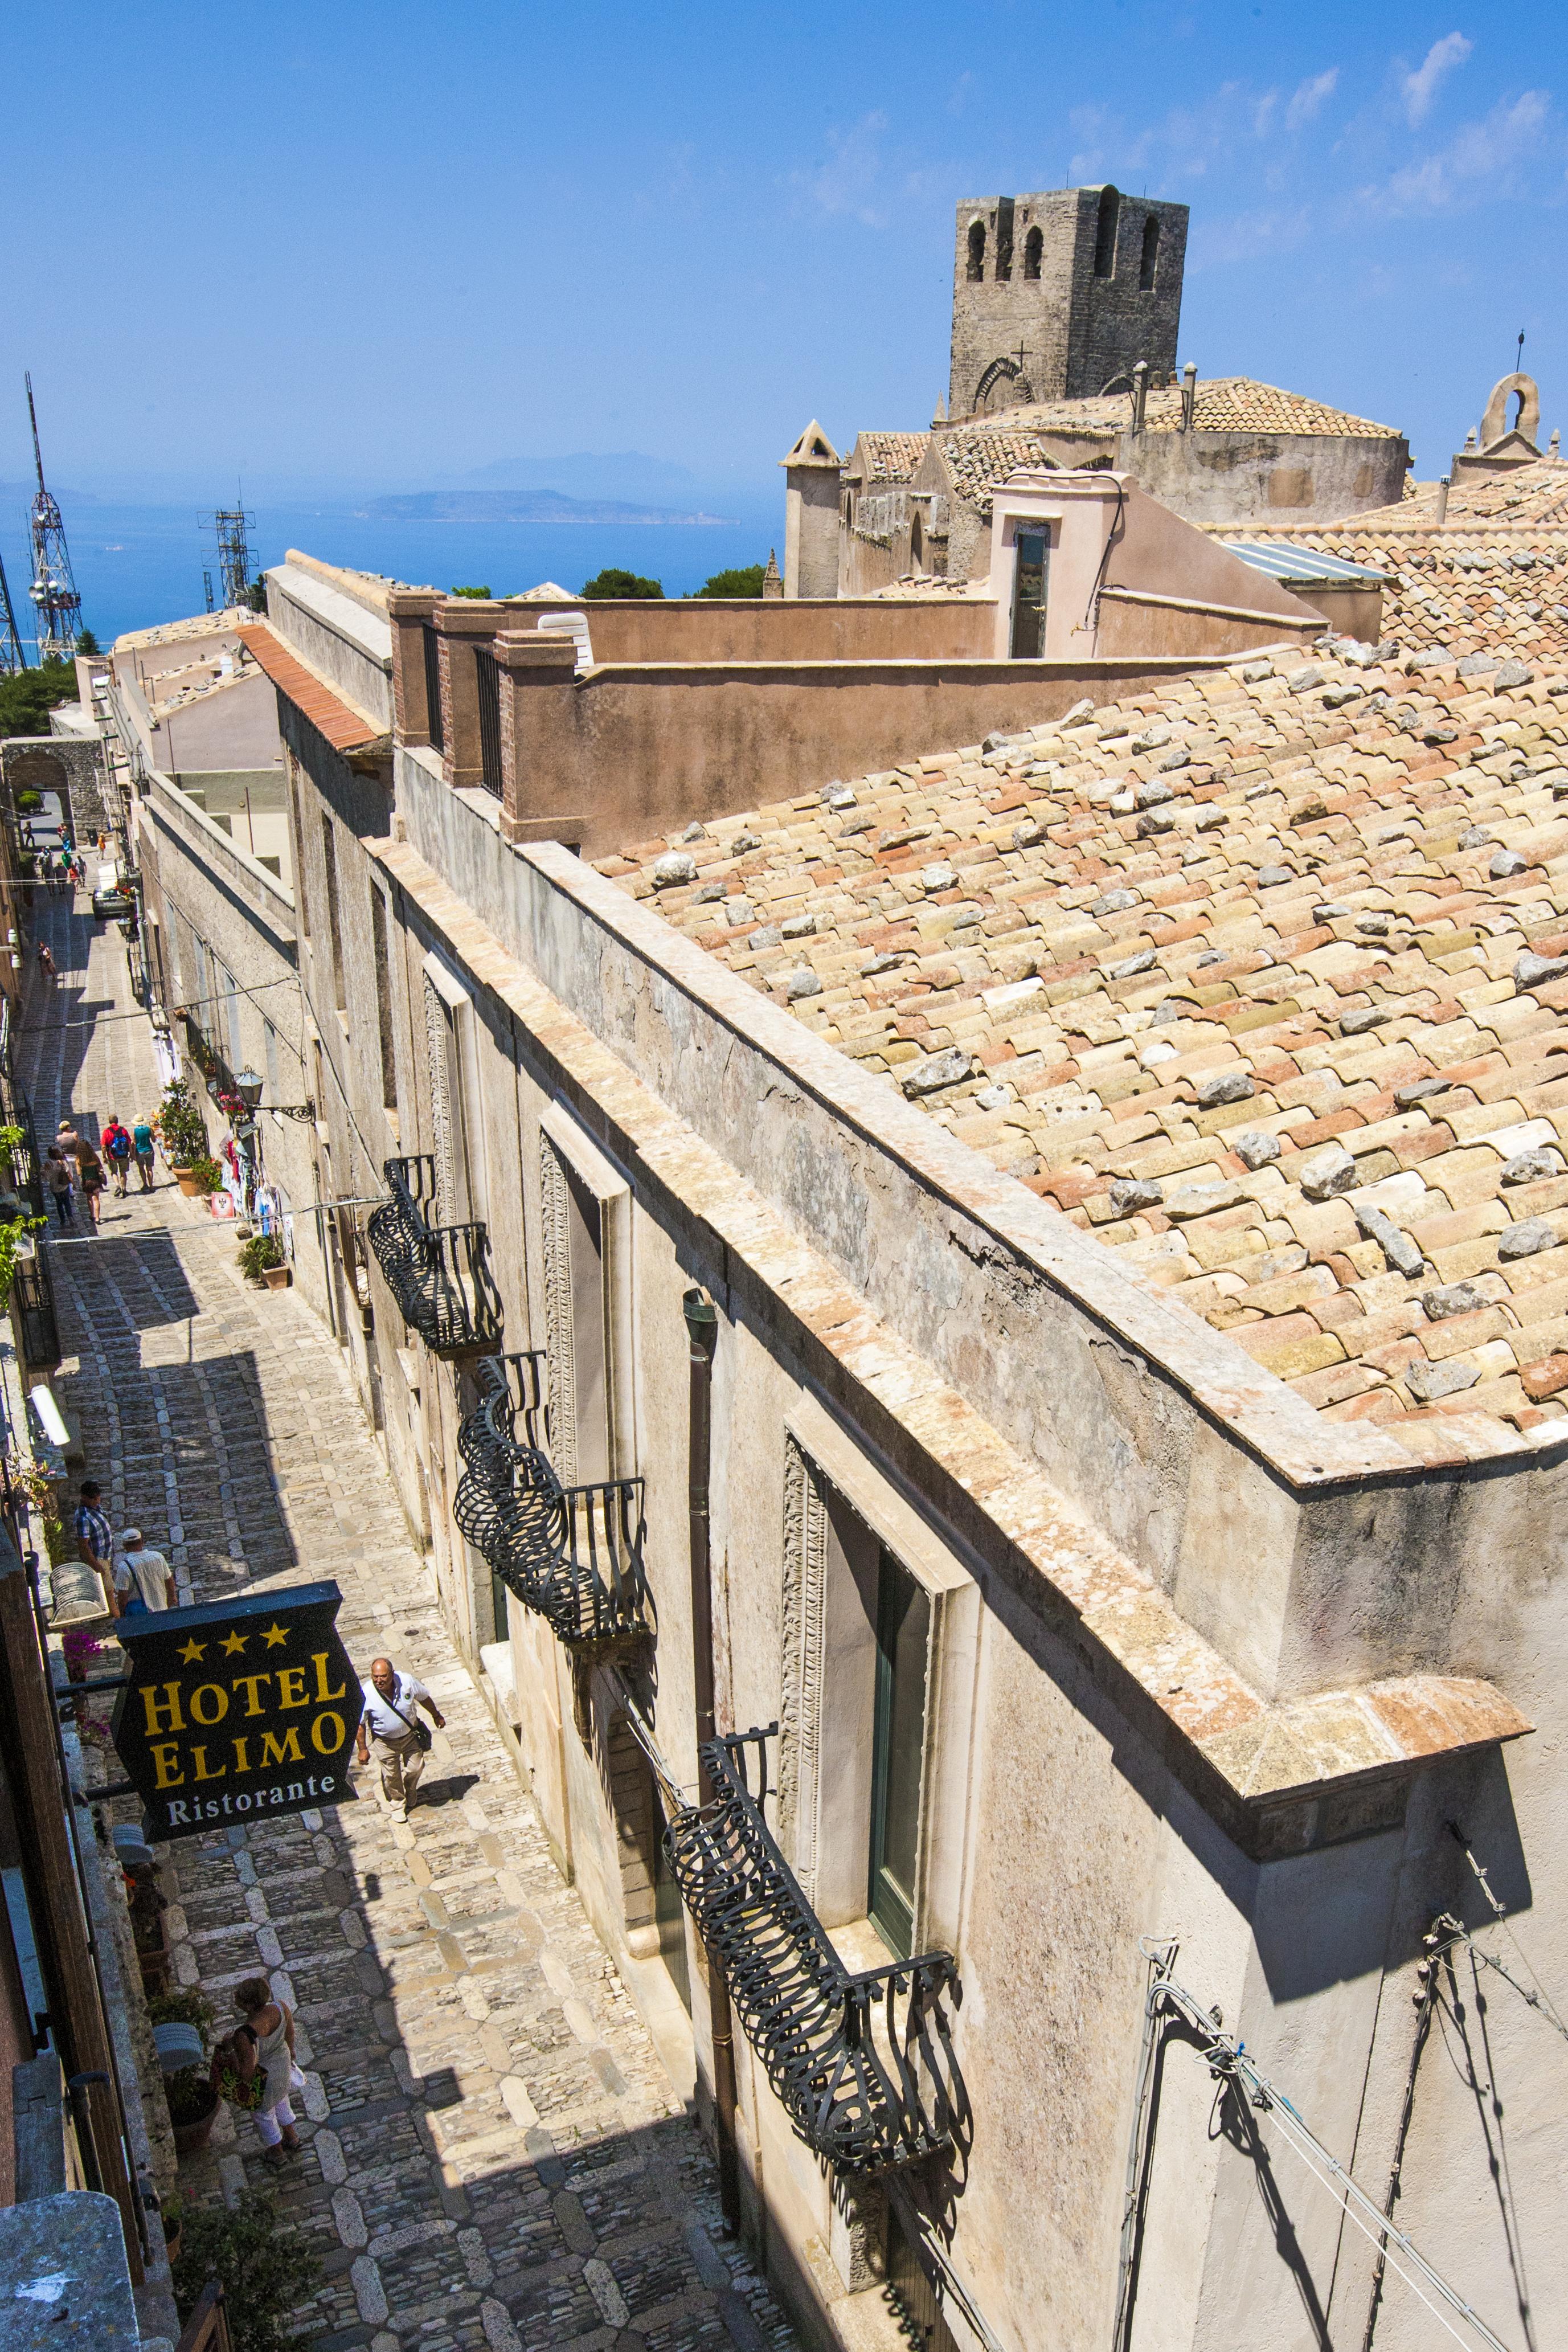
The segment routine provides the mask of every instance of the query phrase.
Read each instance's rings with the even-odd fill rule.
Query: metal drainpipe
[[[695,1736],[699,1750],[716,1737],[709,1512],[713,1360],[716,1338],[717,1312],[706,1294],[695,1286],[685,1293],[683,1303],[690,1343],[688,1469],[689,1555],[693,1633]],[[723,1976],[710,1957],[707,1973],[713,2063],[713,2097],[722,2214],[727,2233],[739,2234],[741,2217],[736,2121],[737,2085],[731,2005]],[[706,1763],[699,1761],[699,1802],[706,1806],[716,1793]]]

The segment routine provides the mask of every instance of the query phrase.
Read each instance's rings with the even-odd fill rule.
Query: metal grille
[[[442,712],[438,632],[426,623],[422,628],[426,703],[426,730],[429,744],[439,752],[444,751],[444,737]]]
[[[481,646],[475,654],[483,787],[498,798],[503,795],[503,780],[499,679],[499,667],[494,655]]]
[[[495,1352],[504,1334],[504,1309],[489,1270],[486,1229],[481,1222],[441,1227],[427,1223],[426,1209],[434,1206],[435,1165],[430,1155],[417,1155],[383,1163],[391,1198],[372,1211],[366,1225],[367,1239],[404,1319],[435,1354],[452,1357]]]
[[[531,1351],[491,1360],[480,1368],[492,1393],[460,1426],[457,1446],[466,1466],[454,1499],[454,1516],[461,1531],[522,1603],[540,1613],[569,1648],[649,1631],[642,1550],[642,1481],[634,1479],[563,1486],[541,1443],[549,1424],[541,1385],[542,1355]]]
[[[873,1970],[852,1972],[842,1964],[766,1825],[762,1809],[768,1794],[767,1745],[777,1727],[706,1743],[699,1751],[716,1792],[712,1803],[678,1811],[665,1837],[670,1864],[713,1965],[719,1969],[747,2038],[801,2140],[852,2178],[883,2174],[945,2151],[967,2133],[969,2107],[951,2039],[951,2019],[963,1993],[952,1956],[936,1951]]]

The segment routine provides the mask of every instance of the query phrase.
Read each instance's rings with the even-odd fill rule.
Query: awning
[[[344,752],[361,750],[385,738],[386,730],[371,721],[321,681],[264,621],[242,625],[237,632],[242,643],[277,688],[334,748]]]
[[[1370,590],[1383,587],[1386,576],[1383,572],[1328,554],[1317,549],[1271,542],[1248,542],[1228,540],[1223,543],[1246,563],[1286,585]]]

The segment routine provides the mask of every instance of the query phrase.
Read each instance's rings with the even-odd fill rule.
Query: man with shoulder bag
[[[417,1717],[421,1707],[439,1728],[445,1722],[427,1688],[413,1676],[400,1673],[387,1657],[374,1659],[370,1679],[363,1684],[364,1710],[357,1734],[357,1756],[361,1764],[369,1759],[367,1738],[373,1741],[382,1792],[389,1804],[402,1803],[405,1820],[413,1808],[418,1784],[432,1741],[432,1734]]]

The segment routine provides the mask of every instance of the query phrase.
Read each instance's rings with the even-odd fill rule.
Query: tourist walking
[[[401,1674],[388,1658],[379,1657],[372,1662],[370,1680],[362,1685],[365,1706],[357,1734],[357,1756],[361,1765],[368,1760],[367,1732],[373,1742],[382,1793],[389,1804],[402,1803],[405,1820],[413,1808],[432,1736],[417,1719],[421,1707],[439,1728],[445,1721],[427,1688],[413,1676]]]
[[[110,1616],[117,1613],[114,1599],[113,1535],[110,1519],[101,1508],[101,1488],[96,1480],[83,1480],[79,1492],[79,1500],[74,1524],[79,1559],[95,1571],[102,1582]]]
[[[53,1199],[60,1228],[64,1230],[74,1229],[74,1178],[72,1166],[57,1147],[52,1146],[47,1150],[44,1171],[47,1184]]]
[[[40,941],[37,946],[37,958],[39,969],[47,980],[53,981],[57,977],[56,963],[47,941]]]
[[[145,1118],[139,1118],[132,1130],[133,1152],[141,1192],[153,1191],[155,1140],[152,1124]]]
[[[92,1226],[97,1231],[100,1219],[99,1202],[108,1181],[105,1167],[97,1151],[89,1141],[79,1139],[76,1155],[80,1192],[87,1204]]]
[[[116,1550],[113,1578],[114,1612],[117,1617],[129,1618],[172,1609],[177,1604],[174,1574],[166,1557],[155,1549],[145,1547],[141,1529],[131,1526],[122,1531]]]
[[[244,2021],[214,2053],[212,2069],[214,2086],[239,2106],[251,2108],[263,2146],[263,2161],[275,2169],[285,2169],[287,2156],[300,2148],[289,2092],[305,2088],[304,2077],[295,2061],[295,2020],[287,2005],[274,1999],[268,1978],[258,1976],[243,1980],[235,1990],[234,2001]],[[260,2076],[259,2094],[253,2086]]]
[[[131,1132],[119,1119],[117,1115],[111,1114],[110,1120],[102,1131],[101,1141],[112,1176],[117,1197],[126,1197],[128,1177],[133,1147]]]

